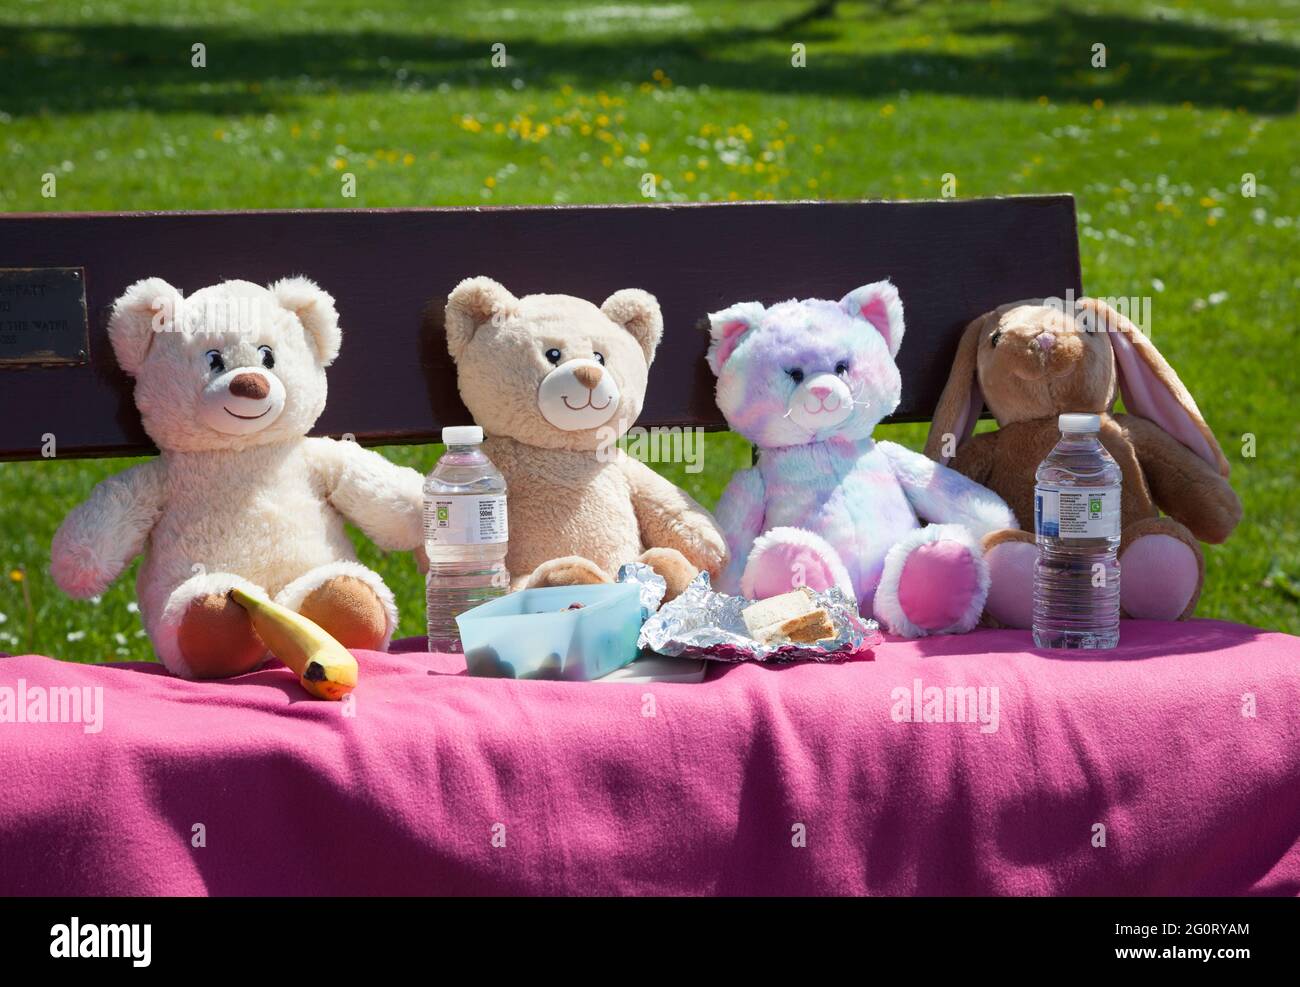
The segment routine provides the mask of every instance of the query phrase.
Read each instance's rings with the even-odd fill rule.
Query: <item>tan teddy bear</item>
[[[69,514],[52,541],[51,573],[56,583],[74,598],[100,595],[142,551],[145,557],[136,582],[141,616],[160,659],[172,673],[191,678],[223,677],[249,671],[267,654],[243,609],[227,596],[233,586],[272,599],[315,620],[349,648],[385,649],[398,620],[392,595],[378,574],[359,563],[343,523],[350,519],[383,550],[413,550],[422,544],[422,477],[352,442],[306,437],[327,402],[326,369],[340,351],[341,331],[332,297],[305,278],[288,278],[266,288],[244,281],[226,281],[184,298],[164,280],[152,278],[133,284],[115,304],[107,330],[118,364],[135,380],[134,397],[146,430],[162,454],[98,484],[89,499]]]
[[[541,294],[518,298],[490,278],[478,277],[462,281],[448,297],[445,313],[446,344],[458,370],[458,389],[466,406],[487,435],[484,451],[505,477],[508,485],[509,545],[506,563],[514,588],[610,581],[620,564],[637,560],[647,562],[666,578],[671,599],[703,568],[716,578],[726,562],[725,540],[710,514],[683,491],[619,448],[616,443],[641,413],[650,364],[664,328],[655,297],[636,288],[615,292],[599,307],[572,296]]]

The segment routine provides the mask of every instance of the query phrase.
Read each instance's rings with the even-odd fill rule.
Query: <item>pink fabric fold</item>
[[[359,653],[361,677],[353,708],[308,699],[287,669],[276,666],[218,684],[181,681],[152,665],[87,666],[30,656],[0,659],[0,717],[6,690],[63,701],[54,689],[102,689],[102,730],[87,733],[85,723],[0,722],[0,894],[470,894],[485,893],[1084,894],[1297,894],[1300,879],[1300,638],[1219,622],[1124,623],[1121,649],[1100,660],[1034,652],[1026,632],[994,631],[919,641],[886,640],[871,660],[832,665],[722,666],[699,685],[568,683],[469,678],[453,655]]]

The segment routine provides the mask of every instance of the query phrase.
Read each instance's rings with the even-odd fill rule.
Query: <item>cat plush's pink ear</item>
[[[902,302],[897,290],[890,280],[886,279],[854,289],[841,300],[840,306],[853,317],[865,321],[881,334],[887,345],[891,357],[896,357],[904,335],[904,316]]]
[[[744,335],[759,324],[765,312],[764,306],[757,302],[743,302],[709,315],[710,344],[707,354],[707,361],[715,376],[719,375],[723,366]]]

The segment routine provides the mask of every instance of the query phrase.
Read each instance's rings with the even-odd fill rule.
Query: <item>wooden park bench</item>
[[[960,331],[970,319],[1008,300],[1081,292],[1073,197],[1049,196],[964,201],[285,211],[223,213],[37,214],[0,216],[0,269],[72,269],[80,279],[37,270],[24,283],[43,278],[62,302],[84,285],[85,331],[76,326],[52,347],[40,332],[1,327],[17,315],[0,313],[0,460],[38,459],[52,434],[59,456],[105,457],[152,452],[133,405],[130,382],[116,366],[105,332],[108,310],[126,285],[157,274],[186,293],[230,277],[265,283],[287,274],[306,273],[335,296],[346,343],[330,374],[330,397],[317,434],[352,434],[365,445],[437,442],[442,425],[468,422],[447,351],[425,329],[425,319],[462,277],[488,273],[516,293],[559,292],[599,301],[621,287],[644,287],[661,301],[666,329],[651,375],[641,426],[725,427],[714,401],[701,317],[740,298],[772,302],[794,297],[840,297],[848,288],[883,277],[893,278],[907,306],[908,336],[902,352],[903,400],[893,421],[928,421],[940,395]],[[27,300],[20,315],[40,319],[40,304]]]
[[[455,658],[404,645],[391,654],[363,653],[354,710],[307,701],[288,671],[270,667],[227,682],[182,682],[152,664],[89,666],[38,656],[0,657],[0,716],[33,690],[102,697],[100,730],[67,723],[0,722],[0,894],[677,893],[1262,894],[1300,891],[1299,638],[1200,619],[1181,623],[1125,622],[1120,648],[1103,662],[1034,653],[1028,632],[999,630],[879,645],[872,660],[782,666],[717,664],[698,684],[567,683],[468,678]],[[1038,196],[966,201],[729,204],[0,216],[0,460],[146,454],[152,450],[105,334],[109,305],[129,283],[156,274],[187,293],[230,277],[260,282],[303,273],[334,294],[346,336],[317,432],[376,444],[437,442],[442,425],[467,423],[446,349],[427,325],[461,277],[489,274],[518,294],[558,291],[598,301],[620,287],[644,287],[660,299],[666,326],[639,425],[725,428],[714,402],[701,318],[735,300],[831,297],[886,276],[898,286],[908,313],[899,422],[929,419],[965,324],[1008,300],[1083,293],[1072,197]],[[958,719],[918,723],[909,715],[933,690],[974,704]]]

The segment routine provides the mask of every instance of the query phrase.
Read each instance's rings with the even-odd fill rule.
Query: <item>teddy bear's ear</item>
[[[738,303],[724,310],[709,314],[710,343],[706,359],[715,376],[719,375],[723,366],[743,336],[761,322],[766,309],[759,303],[753,301]]]
[[[143,363],[156,332],[170,328],[181,302],[180,292],[162,279],[154,277],[141,280],[130,286],[114,304],[108,324],[108,336],[119,366],[129,375],[134,377]]]
[[[274,283],[269,289],[279,305],[296,316],[307,332],[309,340],[322,366],[329,366],[338,355],[341,345],[341,330],[333,297],[308,278],[299,276],[282,279]]]
[[[662,314],[656,298],[649,293],[639,289],[622,289],[609,296],[601,306],[602,313],[629,332],[640,344],[646,357],[647,364],[651,362],[663,332]]]
[[[454,361],[458,360],[478,328],[492,319],[509,313],[517,304],[516,297],[502,285],[491,278],[480,276],[462,280],[448,297],[445,312],[445,326],[448,350]]]
[[[862,286],[852,291],[841,300],[840,304],[852,317],[864,320],[876,329],[884,339],[892,357],[896,357],[904,335],[904,317],[901,299],[895,286],[887,279]]]

